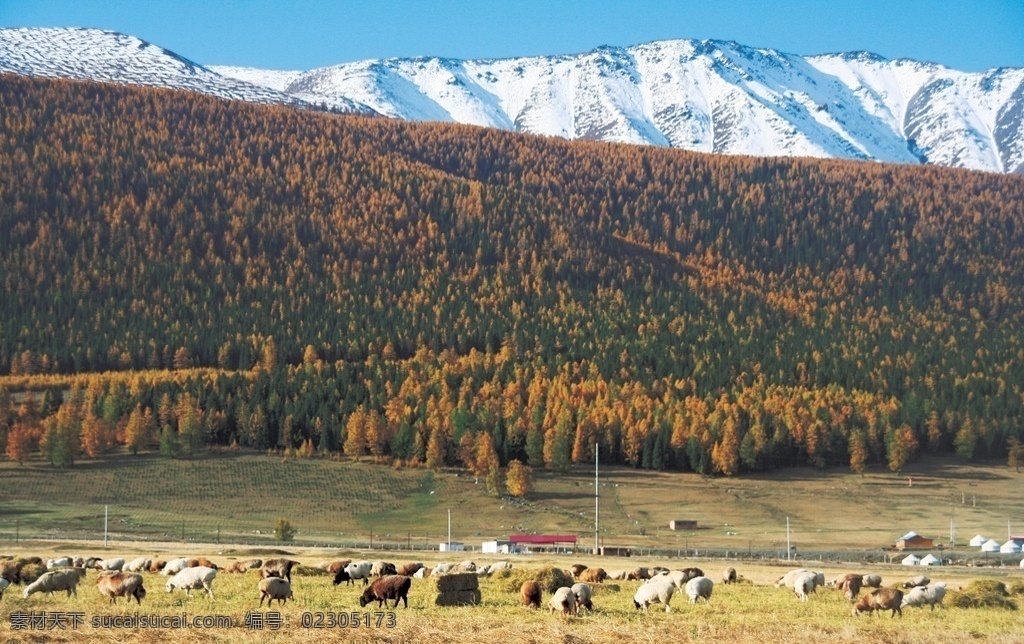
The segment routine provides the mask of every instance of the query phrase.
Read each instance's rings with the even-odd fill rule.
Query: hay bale
[[[29,584],[34,582],[47,571],[46,567],[42,564],[30,563],[23,566],[19,574],[19,579],[22,584]]]
[[[301,565],[293,568],[293,573],[299,576],[327,576],[331,574],[325,569],[312,566]]]
[[[958,608],[980,608],[984,607],[1001,608],[1009,610],[1017,610],[1018,606],[1009,596],[1006,586],[1003,582],[992,580],[974,580],[966,588],[959,591],[948,591],[944,601],[946,605]]]
[[[478,576],[474,573],[458,573],[442,575],[436,577],[436,588],[439,593],[445,593],[459,591],[468,591],[477,590],[479,586]]]
[[[551,594],[561,587],[570,587],[575,583],[570,576],[560,569],[552,567],[540,569],[528,569],[518,568],[511,571],[504,579],[503,587],[504,591],[518,595],[523,583],[527,581],[534,581],[538,583],[546,594]]]
[[[470,590],[459,590],[442,592],[438,594],[435,600],[435,604],[439,606],[454,606],[479,605],[481,601],[481,594],[479,589],[474,589]]]

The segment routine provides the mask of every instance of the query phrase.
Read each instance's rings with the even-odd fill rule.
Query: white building
[[[442,552],[459,552],[466,550],[465,544],[458,542],[441,542],[439,545],[439,550]]]
[[[482,542],[481,553],[488,554],[508,554],[512,553],[512,545],[510,541],[491,541],[487,542]]]
[[[1020,553],[1022,550],[1020,544],[1015,541],[1011,539],[1002,544],[999,549],[999,553]]]
[[[930,553],[920,560],[919,565],[925,566],[942,565],[942,561]]]
[[[999,552],[1002,544],[1001,544],[993,539],[990,539],[983,544],[982,543],[981,550],[983,552]]]
[[[988,539],[982,535],[978,534],[969,541],[969,545],[972,547],[976,547],[980,548]]]

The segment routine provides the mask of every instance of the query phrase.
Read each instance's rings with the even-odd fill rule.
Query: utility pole
[[[108,528],[109,510],[107,505],[105,505],[104,531],[104,546],[106,549],[108,542]]]
[[[595,442],[595,546],[594,553],[596,556],[599,552],[599,463],[598,459],[599,453],[599,444]]]
[[[787,515],[786,521],[787,543],[787,560],[791,560],[791,555],[792,551],[790,539],[790,519]]]

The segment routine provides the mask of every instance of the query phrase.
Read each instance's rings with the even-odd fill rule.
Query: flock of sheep
[[[121,596],[140,605],[146,593],[142,571],[167,575],[166,592],[204,590],[213,599],[213,583],[220,570],[236,574],[258,569],[259,606],[293,599],[290,575],[299,562],[283,558],[242,560],[223,568],[205,558],[180,558],[166,561],[140,557],[132,560],[64,557],[45,561],[46,572],[33,576],[45,564],[40,558],[0,559],[0,598],[11,583],[25,583],[23,596],[64,591],[77,597],[77,586],[90,569],[98,570],[97,589],[113,604]],[[608,580],[636,580],[641,582],[633,597],[634,607],[647,613],[651,605],[660,604],[668,611],[675,591],[683,591],[692,603],[710,602],[715,583],[699,568],[691,567],[673,570],[663,567],[639,568],[608,572],[602,568],[576,564],[564,572],[576,583],[558,588],[547,603],[552,611],[568,615],[594,610],[592,584],[602,584]],[[941,606],[947,587],[942,581],[934,584],[923,575],[906,580],[901,587],[883,587],[879,574],[842,574],[827,582],[822,572],[796,568],[775,581],[775,586],[788,588],[804,603],[820,586],[835,587],[853,603],[852,614],[889,611],[893,617],[907,606]],[[480,567],[470,561],[437,564],[432,570],[419,561],[398,567],[390,562],[336,560],[320,562],[316,567],[333,576],[334,585],[351,584],[361,580],[364,589],[359,601],[362,608],[376,600],[378,606],[397,607],[400,601],[407,608],[411,579],[453,573],[470,573],[485,577],[512,566],[504,561]],[[525,581],[520,588],[521,603],[534,609],[542,606],[542,586],[536,581]],[[720,579],[723,584],[736,583],[739,578],[734,567],[726,567]],[[864,588],[873,589],[860,596]]]

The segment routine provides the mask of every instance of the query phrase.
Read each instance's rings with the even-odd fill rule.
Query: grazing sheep
[[[261,578],[276,577],[284,578],[291,582],[290,575],[292,570],[295,566],[300,565],[298,561],[281,558],[265,560],[260,568]]]
[[[412,562],[401,565],[403,566],[397,570],[397,574],[411,577],[418,571],[424,568],[426,566],[421,562]]]
[[[648,568],[644,567],[638,567],[629,572],[626,577],[627,580],[646,580],[651,578],[651,576]]]
[[[396,575],[397,571],[395,565],[388,562],[378,561],[372,563],[371,567],[370,576],[379,577],[390,575]]]
[[[880,588],[882,584],[882,577],[877,574],[867,574],[862,576],[862,587]]]
[[[68,568],[73,566],[73,560],[69,557],[63,557],[61,558],[56,558],[47,560],[46,565],[47,570],[53,570],[59,568]]]
[[[901,604],[901,608],[906,606],[919,607],[928,604],[933,612],[936,605],[942,606],[942,602],[946,591],[946,584],[943,582],[938,582],[933,585],[926,587],[916,586],[904,595]]]
[[[864,595],[856,605],[852,608],[852,615],[857,616],[863,612],[869,612],[891,610],[891,618],[899,613],[902,618],[901,603],[902,605],[903,595],[902,591],[892,588],[881,588],[872,591]]]
[[[920,575],[910,578],[903,583],[902,587],[905,588],[921,587],[926,586],[930,583],[930,579],[924,575]]]
[[[188,560],[187,558],[177,558],[171,560],[166,563],[160,572],[163,575],[168,576],[172,576],[187,568]]]
[[[364,607],[372,601],[377,600],[378,607],[387,606],[387,600],[393,599],[395,609],[398,605],[400,599],[404,607],[408,607],[407,595],[411,586],[411,578],[403,575],[387,575],[377,579],[365,589],[360,599],[360,606]]]
[[[197,558],[193,558],[189,559],[187,563],[187,567],[199,567],[199,566],[212,568],[216,570],[221,569],[218,565],[212,562],[208,559],[204,557]]]
[[[698,603],[698,599],[704,599],[705,603],[709,603],[713,588],[713,581],[707,577],[701,576],[691,579],[685,583],[685,591],[691,602],[695,604]]]
[[[842,591],[847,598],[852,602],[856,600],[859,594],[863,584],[863,575],[848,573],[834,579],[835,587]]]
[[[445,562],[437,564],[429,575],[434,576],[444,574],[446,574],[453,571],[455,564]]]
[[[574,579],[579,577],[580,573],[588,569],[588,566],[581,564],[575,564],[569,567],[569,572]]]
[[[171,593],[175,588],[184,589],[187,597],[191,597],[190,590],[202,588],[206,590],[211,599],[214,597],[211,584],[216,576],[217,570],[203,566],[184,568],[168,580],[166,584],[166,592]]]
[[[589,568],[582,571],[577,577],[579,581],[590,583],[603,583],[608,576],[605,570],[599,567]]]
[[[2,599],[4,591],[10,584],[9,580],[0,577],[0,599]]]
[[[723,584],[727,584],[736,583],[738,579],[737,573],[734,567],[728,567],[724,569],[722,577]]]
[[[549,601],[549,606],[552,612],[561,611],[564,615],[568,615],[575,611],[576,602],[576,598],[571,588],[567,587],[559,587]]]
[[[650,576],[652,577],[669,571],[669,569],[665,567],[660,566],[650,567],[649,572]]]
[[[116,604],[116,597],[127,597],[128,604],[132,598],[136,598],[137,605],[141,605],[141,599],[146,596],[146,591],[143,585],[143,576],[137,573],[112,571],[100,574],[97,584],[99,592],[110,599],[110,603]]]
[[[535,581],[525,581],[520,588],[520,597],[523,604],[531,608],[539,609],[541,605],[542,595],[542,589],[539,583]]]
[[[53,571],[45,573],[24,589],[23,597],[27,598],[31,595],[38,592],[44,592],[52,595],[53,592],[62,590],[67,592],[69,598],[73,593],[77,598],[77,584],[85,575],[85,569],[72,568]]]
[[[343,569],[336,573],[333,581],[334,585],[338,585],[342,582],[346,582],[346,585],[350,585],[357,579],[362,579],[365,587],[369,582],[368,578],[372,567],[372,563],[368,561],[361,561],[359,562],[351,562]]]
[[[586,583],[581,582],[573,585],[571,590],[576,599],[575,600],[574,612],[579,615],[581,608],[585,608],[589,611],[593,610],[592,598],[593,592],[591,587]]]
[[[138,557],[125,564],[122,570],[128,572],[140,572],[148,570],[153,562],[152,559],[145,557]]]
[[[634,596],[634,604],[636,608],[641,609],[646,613],[650,605],[656,603],[661,603],[665,605],[666,612],[670,612],[670,602],[676,588],[675,584],[665,575],[652,579],[646,583],[640,586]]]
[[[629,571],[623,570],[615,570],[608,573],[608,578],[614,580],[626,580]]]
[[[815,574],[809,571],[806,571],[795,576],[792,582],[792,589],[799,599],[804,602],[808,601],[809,594],[815,591]]]
[[[412,576],[412,577],[420,579],[430,576],[432,572],[430,568],[425,567],[416,571]]]
[[[0,563],[0,577],[10,583],[17,583],[20,577],[20,573],[23,566],[21,562],[12,560],[2,560]]]
[[[167,561],[163,560],[154,560],[151,564],[148,569],[149,572],[156,572],[158,573],[163,571],[167,564]]]
[[[805,569],[797,569],[788,572],[774,583],[776,588],[783,586],[794,590],[794,581],[803,574],[808,573],[812,575],[814,583],[811,592],[814,592],[817,587],[825,585],[824,573],[812,571]]]
[[[450,572],[457,573],[476,572],[477,568],[476,564],[473,561],[465,560],[454,566]]]
[[[246,559],[248,560],[237,561],[227,568],[228,572],[239,573],[244,573],[250,570],[262,568],[263,560],[258,558]]]
[[[113,571],[120,572],[125,564],[125,558],[116,558],[108,560],[100,560],[97,564],[98,569],[106,571]]]
[[[293,595],[289,581],[279,577],[270,577],[259,580],[258,587],[260,594],[260,601],[259,606],[262,607],[264,599],[267,599],[268,608],[274,599],[279,600],[279,605],[286,602],[289,599],[293,599]]]

